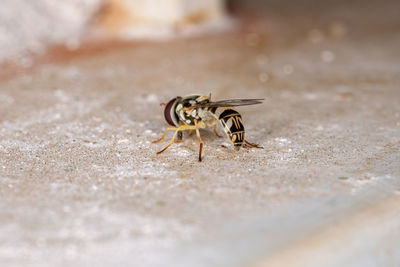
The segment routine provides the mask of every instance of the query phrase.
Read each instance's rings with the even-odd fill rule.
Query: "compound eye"
[[[178,119],[177,114],[176,116],[175,109],[176,105],[180,98],[172,98],[167,104],[164,110],[164,116],[166,120],[170,125],[178,127],[179,126]]]

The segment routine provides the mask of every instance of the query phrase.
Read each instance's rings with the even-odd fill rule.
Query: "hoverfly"
[[[175,132],[168,145],[156,154],[162,153],[171,146],[176,138],[180,141],[182,140],[182,131],[188,130],[190,135],[195,130],[200,144],[199,157],[199,161],[201,161],[203,142],[200,135],[199,129],[210,127],[214,127],[214,134],[220,138],[216,131],[217,122],[220,122],[226,134],[236,151],[237,151],[243,146],[250,147],[263,148],[255,144],[248,142],[245,138],[245,130],[243,124],[241,115],[231,107],[259,104],[265,99],[234,99],[211,102],[211,96],[193,95],[189,95],[184,97],[176,97],[172,99],[165,105],[164,114],[165,120],[173,127],[167,127],[159,140],[153,141],[153,143],[157,143],[164,139],[167,131],[175,131]]]

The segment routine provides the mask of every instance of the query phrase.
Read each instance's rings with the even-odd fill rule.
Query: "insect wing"
[[[200,107],[224,107],[243,106],[250,105],[261,104],[264,99],[232,99],[228,100],[224,100],[212,102],[207,103],[203,105],[200,105]]]

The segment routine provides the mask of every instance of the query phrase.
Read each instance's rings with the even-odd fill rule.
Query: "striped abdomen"
[[[241,116],[237,111],[229,107],[215,107],[208,109],[220,122],[224,130],[228,136],[231,142],[234,146],[235,150],[239,150],[242,145],[244,141],[244,136],[245,132]]]

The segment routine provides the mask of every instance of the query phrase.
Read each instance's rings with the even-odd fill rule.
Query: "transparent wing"
[[[264,99],[231,99],[229,100],[224,100],[199,104],[200,105],[196,105],[196,107],[226,107],[243,106],[250,105],[261,104]]]

